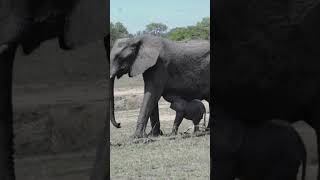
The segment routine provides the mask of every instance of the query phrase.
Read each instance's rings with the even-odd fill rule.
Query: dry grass
[[[164,136],[157,138],[150,138],[153,140],[148,143],[137,143],[132,137],[135,130],[137,117],[138,117],[140,103],[142,99],[143,94],[133,94],[132,89],[137,88],[143,89],[138,86],[131,87],[126,89],[124,86],[130,79],[121,79],[115,86],[125,92],[116,91],[120,96],[116,97],[116,114],[116,118],[121,124],[122,128],[118,129],[111,127],[111,165],[110,169],[111,173],[111,179],[199,179],[209,179],[210,167],[210,148],[209,135],[201,136],[198,137],[185,135],[180,135],[173,137]],[[169,134],[171,130],[175,113],[169,108],[169,104],[162,99],[159,104],[160,106],[160,118],[161,128],[164,133]],[[192,126],[192,121],[184,120],[180,127],[179,132],[183,132]],[[149,133],[150,127],[147,131]]]
[[[131,136],[134,132],[135,122],[129,122],[120,129],[111,128],[111,179],[209,179],[210,159],[209,153],[210,149],[209,135],[197,137],[184,138],[183,136],[179,135],[173,140],[167,137],[151,138],[156,141],[147,144],[139,143],[133,143]],[[169,133],[171,129],[172,121],[165,121],[161,124],[163,132]],[[190,123],[185,123],[181,125],[181,130],[186,129],[190,126]]]

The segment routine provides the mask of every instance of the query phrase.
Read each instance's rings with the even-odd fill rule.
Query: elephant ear
[[[102,40],[104,35],[108,33],[109,29],[108,27],[109,5],[109,0],[75,0],[75,3],[71,11],[67,15],[65,21],[65,25],[63,34],[60,40],[60,46],[64,49],[71,49],[88,43],[94,41],[98,40]]]
[[[138,45],[138,53],[131,67],[129,74],[130,78],[143,73],[148,69],[154,66],[157,62],[160,52],[161,47],[161,43],[160,39],[156,38],[147,37],[143,37],[138,39],[139,43],[135,43]]]

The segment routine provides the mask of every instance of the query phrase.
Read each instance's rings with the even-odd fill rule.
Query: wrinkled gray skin
[[[235,180],[235,178],[239,178],[241,180],[297,180],[300,165],[302,165],[302,170],[301,179],[304,180],[306,175],[306,150],[303,142],[297,131],[288,123],[284,121],[266,121],[262,123],[252,124],[234,119],[223,111],[215,107],[213,117],[220,116],[220,121],[214,121],[213,131],[216,138],[219,142],[216,143],[224,144],[224,146],[215,147],[215,153],[220,153],[220,151],[228,151],[228,157],[215,156],[213,165],[216,169],[215,174],[213,174],[213,178],[217,180]],[[221,147],[228,147],[222,149]],[[230,139],[231,136],[235,137]],[[230,147],[236,147],[231,149]]]
[[[161,133],[160,127],[158,102],[161,96],[169,102],[173,102],[177,99],[181,98],[189,101],[195,99],[210,101],[210,45],[208,41],[194,41],[177,43],[163,38],[146,35],[140,37],[129,39],[120,39],[116,41],[111,51],[110,59],[111,61],[110,74],[110,78],[118,77],[119,78],[123,75],[128,73],[130,77],[142,74],[144,79],[144,95],[143,102],[141,106],[134,137],[141,138],[147,136],[145,129],[150,116],[152,130],[152,135],[157,136]],[[112,116],[115,113],[111,112]]]
[[[301,1],[289,0],[285,1],[269,0],[252,1],[248,0],[239,1],[235,0],[214,0],[213,5],[213,26],[214,32],[213,39],[214,43],[213,48],[214,59],[212,75],[213,93],[216,104],[239,121],[245,121],[254,124],[274,119],[282,119],[292,123],[301,120],[305,121],[314,129],[317,136],[318,162],[320,162],[320,69],[319,43],[320,39],[320,0],[307,0]],[[219,140],[214,131],[211,139],[210,137],[212,147],[211,156],[228,157],[228,151],[213,152],[226,144],[218,144]],[[217,174],[218,163],[213,162],[212,175]],[[318,167],[318,180],[320,180],[320,171]],[[218,115],[215,120],[220,121]],[[232,141],[233,135],[228,141]],[[236,148],[229,145],[231,149]]]
[[[178,99],[171,103],[171,104],[170,108],[176,111],[176,115],[173,126],[171,135],[175,135],[178,133],[178,129],[183,119],[184,118],[190,120],[192,120],[195,128],[194,127],[194,132],[200,131],[198,125],[202,118],[206,118],[205,117],[206,110],[204,105],[200,100],[194,99],[196,100],[186,101],[182,99]]]
[[[61,0],[44,0],[40,1],[28,0],[0,0],[0,180],[15,180],[13,155],[14,151],[13,146],[13,121],[12,98],[12,78],[14,57],[17,47],[21,45],[25,54],[29,54],[39,47],[43,41],[58,38],[60,47],[65,50],[74,49],[78,47],[97,40],[102,40],[108,28],[107,20],[109,11],[109,2],[106,0],[71,0],[67,1]],[[96,160],[92,174],[91,180],[104,180],[109,179],[109,172],[107,166],[108,162],[106,136],[109,129],[109,123],[106,123],[106,127],[101,127],[100,139],[100,143],[97,150]]]

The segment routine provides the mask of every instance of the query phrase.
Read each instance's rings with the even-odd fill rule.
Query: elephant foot
[[[149,136],[144,132],[135,132],[135,133],[132,137],[135,139],[146,138]]]
[[[197,137],[208,135],[209,133],[205,131],[196,131],[194,132],[193,132],[192,136]]]
[[[194,125],[194,133],[201,131],[200,130],[200,129],[199,125]]]
[[[162,136],[163,134],[162,130],[152,130],[148,135],[148,136],[155,137]]]

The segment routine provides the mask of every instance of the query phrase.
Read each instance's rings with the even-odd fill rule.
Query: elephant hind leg
[[[194,128],[194,132],[199,132],[200,131],[199,126],[199,124],[201,120],[201,118],[199,119],[193,120]]]
[[[0,179],[11,180],[15,180],[14,170],[14,166],[13,155],[14,151],[13,146],[14,145],[13,140],[13,119],[12,96],[12,83],[13,63],[16,47],[9,47],[0,54]]]

